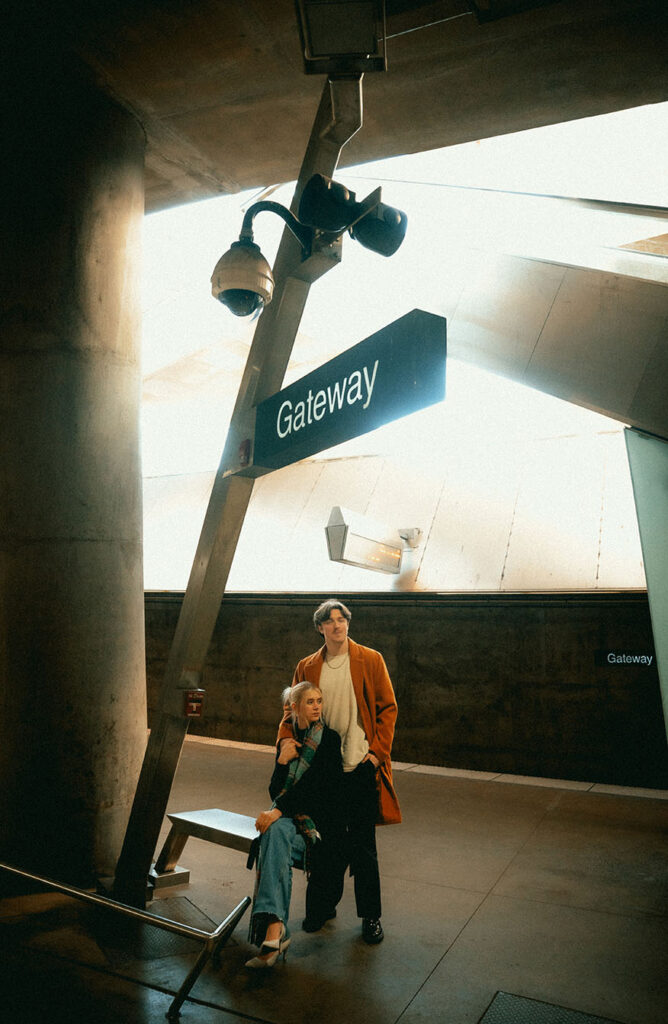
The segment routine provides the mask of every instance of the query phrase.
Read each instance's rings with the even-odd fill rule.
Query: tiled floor
[[[182,1009],[182,1024],[221,1024],[244,1021],[299,1024],[327,1021],[338,1024],[479,1024],[499,991],[627,1024],[666,1024],[668,1015],[668,794],[595,785],[398,764],[396,777],[405,823],[378,830],[383,885],[385,942],[370,948],[361,941],[349,882],[337,918],[312,936],[300,931],[305,882],[295,873],[291,924],[294,937],[286,963],[261,974],[245,971],[247,914],[223,953],[220,968],[208,964]],[[0,902],[0,1020],[9,1024],[33,1024],[89,1021],[158,1024],[195,959],[196,951],[159,943],[143,951],[133,942],[112,942],[88,907],[56,893]],[[217,806],[250,815],[266,807],[271,748],[187,740],[168,809],[178,811]],[[151,911],[205,922],[200,926],[212,930],[253,887],[242,854],[191,838],[180,861],[191,870],[191,885],[162,891]]]

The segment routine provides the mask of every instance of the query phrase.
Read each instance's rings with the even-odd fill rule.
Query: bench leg
[[[171,871],[175,868],[187,841],[188,837],[188,833],[184,833],[172,826],[171,830],[166,839],[158,859],[155,864],[155,871],[160,874]]]

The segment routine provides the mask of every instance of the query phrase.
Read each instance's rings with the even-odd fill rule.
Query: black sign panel
[[[442,400],[445,394],[446,319],[420,310],[413,310],[257,406],[253,464],[276,470]]]
[[[631,651],[623,649],[601,650],[594,652],[594,662],[596,667],[618,667],[622,666],[627,667],[638,667],[645,668],[655,666],[656,662],[654,653],[647,650],[641,651]]]

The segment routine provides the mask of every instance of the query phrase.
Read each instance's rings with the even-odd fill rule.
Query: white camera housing
[[[272,299],[274,284],[271,268],[257,245],[250,241],[243,239],[232,244],[231,248],[220,258],[214,269],[211,279],[212,295],[229,308],[233,314],[240,317],[258,314]]]

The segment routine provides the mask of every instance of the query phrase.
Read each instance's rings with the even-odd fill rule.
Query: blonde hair
[[[319,692],[320,691],[318,686],[307,681],[303,681],[295,685],[284,689],[282,693],[282,701],[286,716],[290,714],[293,724],[296,724],[299,706],[307,693],[313,690]],[[296,705],[293,711],[292,704]]]

